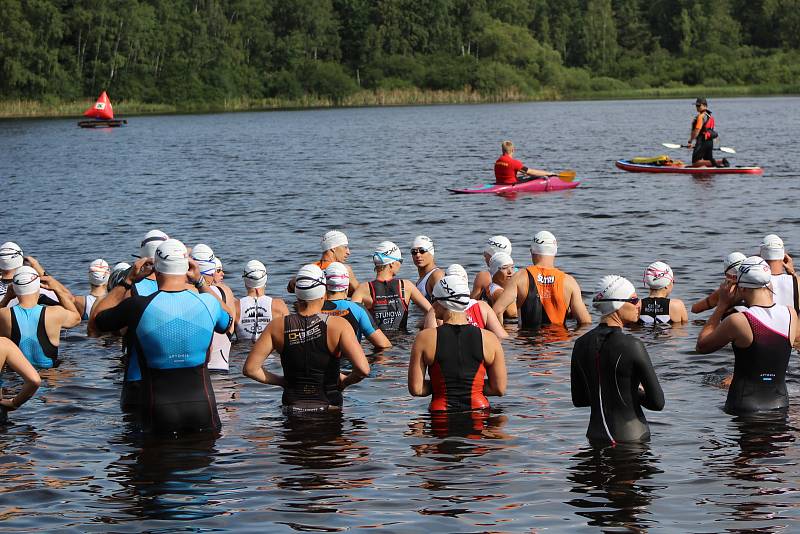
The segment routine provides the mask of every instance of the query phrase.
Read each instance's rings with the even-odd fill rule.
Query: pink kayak
[[[461,189],[452,188],[448,188],[448,191],[461,194],[509,194],[523,192],[545,192],[572,189],[578,186],[581,183],[577,181],[564,181],[552,175],[551,177],[539,178],[528,181],[510,185],[486,184],[478,187]]]

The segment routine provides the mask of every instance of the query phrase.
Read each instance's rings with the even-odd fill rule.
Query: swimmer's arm
[[[691,308],[692,313],[701,313],[710,309],[715,308],[718,300],[718,289],[717,289],[708,296],[701,300],[694,303]]]
[[[346,266],[348,270],[349,274],[349,283],[348,294],[349,296],[353,295],[360,285],[360,284],[351,266],[348,263]]]
[[[82,296],[73,296],[73,302],[75,305],[76,309],[81,317],[83,316],[85,309],[85,296],[81,295]]]
[[[470,299],[478,299],[481,295],[483,288],[487,285],[485,280],[488,275],[488,271],[479,271],[475,276],[473,283],[473,288],[470,295]]]
[[[729,343],[733,342],[738,346],[749,346],[753,340],[748,341],[742,332],[749,328],[746,320],[742,314],[736,313],[730,315],[724,319],[720,320],[728,307],[720,305],[716,309],[705,325],[698,336],[696,347],[697,352],[704,354],[711,353],[722,348]]]
[[[570,381],[572,402],[575,407],[584,407],[591,406],[590,391],[589,392],[588,380],[579,362],[579,358],[578,354],[582,353],[581,343],[576,342],[572,352],[571,363],[571,377]]]
[[[388,349],[392,347],[391,343],[381,329],[376,329],[370,334],[366,336],[375,349],[382,350]]]
[[[426,314],[432,307],[429,301],[426,299],[415,285],[409,281],[404,280],[403,283],[407,284],[406,291],[409,291],[409,285],[410,287],[410,300]]]
[[[60,313],[61,317],[61,326],[65,328],[71,328],[78,325],[81,321],[81,316],[76,309],[73,297],[69,290],[53,277],[47,276],[42,276],[41,279],[42,286],[53,291],[56,295],[60,305],[64,311]]]
[[[274,298],[272,300],[272,310],[273,320],[278,317],[285,316],[289,315],[289,311],[284,299]]]
[[[357,303],[362,303],[366,308],[370,308],[372,304],[371,298],[369,292],[369,285],[365,283],[360,285],[358,289],[354,292],[351,298],[351,301]]]
[[[435,312],[432,307],[425,315],[422,329],[435,328],[439,325],[435,316]]]
[[[502,294],[497,298],[492,306],[492,309],[499,322],[502,323],[504,313],[508,306],[515,302],[518,291],[518,285],[520,277],[527,277],[527,270],[523,269],[514,274],[504,285]]]
[[[370,367],[365,355],[363,349],[358,341],[352,328],[345,319],[338,317],[329,317],[329,325],[339,322],[343,323],[339,326],[339,337],[337,345],[338,352],[350,361],[352,365],[352,371],[348,374],[343,376],[340,374],[339,390],[343,390],[351,385],[359,382],[368,376],[370,371]]]
[[[678,299],[670,299],[670,317],[673,323],[684,323],[688,322],[688,314],[685,305],[682,300]]]
[[[484,384],[483,393],[487,396],[504,396],[507,385],[507,372],[503,350],[497,337],[491,332],[484,330],[481,330],[484,355],[484,360],[487,365],[487,373],[488,381]],[[487,359],[486,355],[491,355]]]
[[[424,357],[425,346],[431,344],[436,335],[436,330],[427,329],[421,331],[416,337],[412,346],[408,370],[408,391],[412,396],[421,397],[426,397],[431,395],[431,390],[430,381],[425,379],[425,375],[427,368]]]
[[[20,392],[12,398],[0,400],[0,405],[8,411],[12,411],[17,409],[33,396],[40,384],[41,379],[38,373],[16,345],[8,339],[2,338],[0,341],[0,368],[6,365],[23,379],[24,383]]]
[[[490,306],[485,302],[479,300],[479,304],[484,319],[486,330],[492,332],[500,341],[508,337],[508,333],[507,333]]]
[[[581,290],[577,282],[573,277],[568,275],[565,280],[565,282],[570,291],[570,298],[569,307],[571,315],[576,319],[579,325],[586,324],[591,324],[591,317],[582,298]]]
[[[91,337],[97,337],[101,332],[117,330],[123,327],[127,326],[127,317],[124,317],[120,314],[104,314],[102,322],[98,325],[98,319],[101,313],[112,309],[125,300],[125,297],[128,291],[120,284],[111,290],[104,298],[93,306],[87,328],[87,335]],[[108,326],[108,330],[104,329]]]
[[[637,375],[643,388],[643,393],[640,389],[640,394],[639,401],[642,406],[650,410],[659,411],[663,409],[665,402],[663,391],[661,387],[651,361],[644,345],[641,341],[637,340],[630,349],[634,352],[631,355],[637,370]]]
[[[243,367],[243,372],[244,376],[265,384],[285,387],[285,381],[284,377],[270,372],[264,369],[263,365],[265,361],[274,348],[273,337],[280,329],[282,332],[284,320],[272,320],[250,350]]]

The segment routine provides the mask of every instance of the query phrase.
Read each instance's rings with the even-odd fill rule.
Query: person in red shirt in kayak
[[[502,155],[495,163],[494,169],[496,181],[496,184],[508,185],[526,181],[537,178],[544,177],[553,176],[554,173],[543,170],[525,167],[522,162],[513,158],[513,154],[515,150],[513,143],[507,140],[501,143]],[[518,173],[524,174],[524,177],[517,178]]]

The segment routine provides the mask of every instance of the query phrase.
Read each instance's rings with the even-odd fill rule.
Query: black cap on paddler
[[[707,99],[704,97],[698,97],[696,100],[695,104],[697,105],[698,104],[706,105],[707,107]]]

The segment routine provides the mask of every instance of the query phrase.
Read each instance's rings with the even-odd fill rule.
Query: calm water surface
[[[722,258],[734,249],[754,254],[763,234],[778,233],[792,253],[800,251],[796,143],[800,130],[800,98],[713,100],[722,143],[740,151],[735,163],[763,165],[764,177],[630,175],[614,169],[614,159],[663,153],[660,142],[685,142],[694,100],[556,103],[310,111],[132,118],[127,129],[80,131],[73,120],[0,121],[0,175],[5,201],[0,214],[0,240],[15,240],[76,292],[86,291],[85,271],[91,259],[130,260],[144,232],[155,226],[188,243],[208,242],[225,263],[234,292],[243,294],[239,272],[247,259],[262,258],[270,270],[269,292],[284,297],[286,281],[302,262],[318,259],[320,235],[329,228],[342,228],[350,236],[354,269],[362,280],[370,277],[370,247],[389,238],[407,250],[416,233],[433,237],[439,265],[462,262],[473,275],[481,265],[482,241],[489,235],[502,232],[512,239],[518,264],[526,263],[531,236],[540,229],[551,229],[560,241],[558,265],[578,278],[587,298],[601,274],[619,273],[638,284],[646,264],[660,258],[676,272],[675,297],[692,303],[719,284]],[[789,366],[790,411],[785,419],[743,420],[722,413],[726,392],[717,385],[734,360],[729,349],[705,357],[692,352],[704,316],[692,316],[688,326],[661,331],[633,331],[647,344],[667,398],[663,413],[648,413],[653,440],[645,446],[592,449],[584,438],[589,411],[571,407],[568,360],[577,331],[549,330],[536,335],[513,333],[505,344],[510,386],[488,419],[431,419],[425,399],[410,398],[405,387],[410,336],[373,361],[372,377],[348,391],[342,416],[296,421],[279,413],[280,391],[243,378],[240,371],[248,346],[234,346],[230,376],[214,378],[224,428],[220,437],[156,441],[139,435],[119,411],[120,351],[115,340],[85,338],[83,325],[62,340],[63,366],[45,373],[41,391],[0,430],[0,529],[11,531],[167,532],[230,529],[241,531],[337,531],[369,528],[390,532],[563,531],[797,531],[800,485],[800,382],[796,354]],[[574,167],[584,183],[575,191],[518,197],[450,196],[444,187],[488,182],[501,139],[512,138],[526,164],[557,170]],[[417,279],[410,261],[400,274]]]

